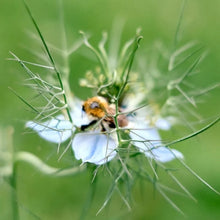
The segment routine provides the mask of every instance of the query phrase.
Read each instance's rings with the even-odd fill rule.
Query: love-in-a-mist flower
[[[172,160],[176,157],[183,158],[183,155],[178,151],[173,149],[169,149],[162,145],[158,129],[168,130],[171,125],[168,120],[160,118],[156,120],[154,124],[151,124],[149,120],[147,120],[147,110],[144,118],[141,114],[132,114],[124,113],[126,109],[116,111],[116,106],[113,104],[109,104],[105,98],[99,96],[88,99],[84,102],[77,101],[71,111],[71,115],[73,119],[73,123],[66,119],[65,119],[63,115],[58,115],[57,117],[40,124],[32,121],[27,122],[26,126],[34,130],[43,138],[48,141],[56,143],[60,143],[70,139],[76,160],[82,160],[83,163],[88,162],[98,165],[102,165],[116,157],[119,144],[117,132],[119,132],[120,128],[129,131],[130,141],[139,151],[144,153],[148,157],[160,162],[167,162]]]

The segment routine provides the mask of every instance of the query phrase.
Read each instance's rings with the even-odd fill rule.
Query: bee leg
[[[102,126],[101,132],[106,132],[106,130],[102,122],[101,124],[101,128]]]
[[[81,125],[81,130],[83,131],[94,124],[97,123],[97,120],[94,120],[89,123],[90,124],[85,125]]]
[[[113,123],[115,122],[110,122],[109,125],[110,128],[116,128],[115,124]]]

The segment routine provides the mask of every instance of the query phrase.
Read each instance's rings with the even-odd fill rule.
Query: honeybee
[[[90,98],[84,102],[82,106],[82,110],[86,113],[88,117],[91,121],[89,124],[80,126],[82,131],[83,131],[89,127],[99,122],[101,126],[101,131],[103,132],[107,131],[116,127],[115,123],[114,116],[116,112],[114,104],[109,104],[107,100],[103,97],[99,96],[95,96],[95,97]],[[125,115],[121,114],[117,116],[117,119],[119,127],[124,127],[128,125],[128,121]]]

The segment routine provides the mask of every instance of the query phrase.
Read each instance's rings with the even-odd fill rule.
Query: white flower
[[[86,114],[82,112],[81,102],[77,101],[74,108],[71,112],[71,116],[73,120],[73,124],[62,115],[58,115],[57,117],[42,123],[42,124],[31,121],[27,122],[26,126],[37,132],[41,137],[50,142],[57,143],[63,142],[72,137],[72,147],[76,160],[82,160],[83,163],[87,162],[99,165],[105,164],[111,160],[117,155],[116,150],[118,146],[118,142],[116,132],[107,133],[101,133],[101,131],[97,130],[76,133],[76,127],[80,127],[83,125],[90,124]],[[133,145],[137,147],[139,151],[144,153],[148,157],[160,162],[167,162],[177,158],[183,158],[183,155],[179,151],[172,149],[171,150],[161,145],[161,139],[158,130],[159,129],[169,130],[171,125],[168,120],[160,118],[155,121],[154,126],[150,125],[150,122],[138,115],[135,117],[128,116],[129,123],[127,127],[130,131],[129,135],[130,135]]]
[[[116,154],[115,150],[117,147],[117,142],[113,135],[109,135],[103,134],[98,131],[91,132],[73,133],[76,131],[76,127],[81,127],[81,125],[89,124],[89,120],[86,115],[86,114],[82,112],[81,102],[77,101],[77,102],[74,108],[71,112],[71,116],[74,122],[73,125],[69,120],[65,119],[63,115],[58,115],[57,117],[42,123],[37,123],[32,121],[28,121],[25,126],[32,129],[38,133],[40,137],[50,142],[56,143],[60,143],[64,142],[72,136],[73,136],[72,144],[72,148],[75,154],[76,159],[80,160],[81,159],[83,163],[88,162],[93,163],[99,165],[103,164],[113,159]]]

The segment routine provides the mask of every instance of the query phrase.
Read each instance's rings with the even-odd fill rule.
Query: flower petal
[[[132,141],[135,146],[144,151],[148,150],[155,146],[156,146],[161,143],[161,139],[158,132],[156,128],[149,127],[145,122],[145,124],[143,123],[138,122],[136,123],[128,123],[135,129],[131,129],[129,134],[131,138],[134,141]]]
[[[156,128],[150,127],[145,123],[146,124],[144,124],[140,122],[132,125],[138,129],[131,130],[130,134],[129,134],[132,140],[133,140],[132,143],[142,152],[148,157],[153,159],[157,161],[164,162],[162,163],[168,162],[176,158],[183,158],[183,157],[182,153],[174,149],[170,149],[163,146],[159,147],[156,147],[161,145],[161,139],[159,134]]]
[[[65,119],[63,115],[60,115],[55,118],[47,121],[41,124],[32,121],[28,121],[26,124],[26,127],[28,127],[32,129],[37,132],[39,136],[46,140],[50,142],[56,143],[60,143],[66,141],[71,135],[75,130],[75,129],[72,124],[72,123]]]
[[[170,149],[162,146],[162,147],[155,148],[150,151],[146,152],[145,153],[146,156],[150,158],[154,159],[163,163],[171,161],[174,159],[178,158],[183,159],[183,157],[182,153],[174,149]]]
[[[162,130],[169,130],[171,127],[171,123],[166,119],[162,118],[158,118],[155,124],[156,127]]]
[[[71,116],[73,120],[73,122],[75,126],[80,127],[83,125],[89,124],[90,122],[90,121],[85,113],[85,112],[82,111],[82,102],[79,100],[75,100],[75,104],[72,109],[71,112]]]
[[[90,133],[82,133],[76,134],[73,140],[72,147],[75,154],[75,156],[77,160],[81,159],[83,163],[84,162],[88,162],[93,163],[97,165],[100,165],[108,162],[114,158],[116,154],[115,150],[117,146],[117,143],[113,138],[106,135],[93,132],[88,132]]]

